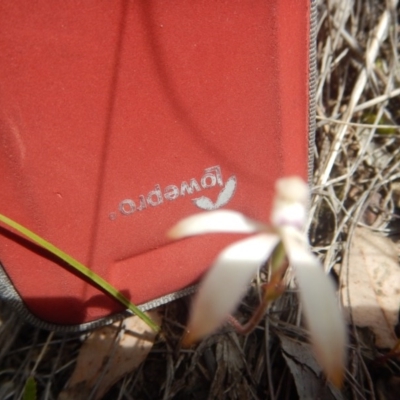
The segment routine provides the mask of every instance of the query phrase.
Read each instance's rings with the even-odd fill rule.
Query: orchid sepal
[[[224,323],[240,302],[246,291],[250,282],[263,262],[268,259],[279,242],[279,236],[264,233],[260,233],[254,236],[241,240],[229,246],[222,251],[205,277],[193,302],[192,311],[188,324],[185,344],[190,343],[198,340],[211,333]]]

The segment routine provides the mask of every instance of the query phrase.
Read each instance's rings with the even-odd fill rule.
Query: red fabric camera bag
[[[233,235],[206,235],[171,243],[166,237],[166,231],[182,218],[198,212],[222,208],[238,210],[255,219],[268,222],[275,180],[281,176],[300,175],[307,180],[313,115],[313,70],[314,2],[309,0],[167,1],[104,1],[92,0],[67,2],[15,0],[0,2],[0,212],[27,227],[86,265],[121,291],[134,303],[148,309],[186,294],[202,276],[222,248],[237,238]],[[34,324],[53,329],[83,329],[106,322],[124,310],[122,306],[73,272],[70,268],[6,227],[0,226],[0,296]]]

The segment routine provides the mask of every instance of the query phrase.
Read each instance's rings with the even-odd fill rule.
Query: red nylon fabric
[[[307,178],[310,2],[297,0],[251,1],[83,1],[60,2],[15,0],[0,3],[0,212],[26,226],[89,267],[119,289],[138,305],[179,290],[196,282],[224,246],[237,238],[233,235],[208,235],[171,243],[165,236],[166,231],[183,217],[202,211],[196,204],[237,210],[268,223],[274,183],[278,177],[296,174]],[[121,311],[121,306],[34,246],[0,229],[0,261],[31,312],[45,321],[60,324],[80,324]]]

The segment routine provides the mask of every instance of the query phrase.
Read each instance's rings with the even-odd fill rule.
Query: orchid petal
[[[279,230],[289,260],[293,267],[299,289],[299,293],[305,317],[310,331],[311,341],[314,347],[317,359],[331,382],[339,387],[342,383],[345,363],[346,335],[346,327],[337,303],[334,284],[331,278],[325,274],[319,261],[308,249],[308,243],[305,236],[295,228],[286,226]]]
[[[266,231],[269,229],[263,224],[248,218],[239,212],[224,210],[214,211],[201,213],[190,216],[182,220],[169,230],[167,234],[171,239],[179,239],[186,237],[200,234],[213,233],[255,233],[261,231]]]
[[[307,211],[309,199],[309,189],[307,184],[299,177],[280,178],[276,184],[276,194],[271,215],[271,222],[273,226],[277,227],[285,225],[291,225],[301,229],[305,224],[307,220]]]
[[[193,302],[192,310],[187,329],[188,333],[185,340],[185,344],[190,344],[211,333],[224,323],[229,315],[233,312],[240,302],[245,293],[250,282],[262,264],[271,254],[280,240],[278,236],[269,234],[262,233],[239,241],[229,246],[222,251],[202,282],[198,292]]]
[[[309,203],[310,191],[308,186],[303,179],[297,176],[290,176],[292,177],[287,177],[277,180],[275,187],[276,194],[275,199],[282,201],[301,203],[305,206]]]

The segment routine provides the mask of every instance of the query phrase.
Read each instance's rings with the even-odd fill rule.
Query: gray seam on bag
[[[0,285],[1,301],[12,309],[25,321],[39,328],[53,331],[70,333],[77,332],[81,332],[110,324],[118,320],[125,318],[133,313],[128,310],[120,313],[99,319],[94,321],[81,324],[71,325],[62,325],[44,321],[32,314],[14,287],[8,276],[0,263]],[[161,297],[141,305],[139,307],[141,311],[146,311],[150,309],[155,308],[177,299],[191,294],[195,292],[197,286],[192,286],[181,290]]]
[[[308,180],[311,187],[313,182],[314,162],[314,149],[316,125],[316,96],[317,74],[317,62],[316,58],[317,44],[317,0],[311,0],[310,20],[309,55],[309,123],[308,158]]]

